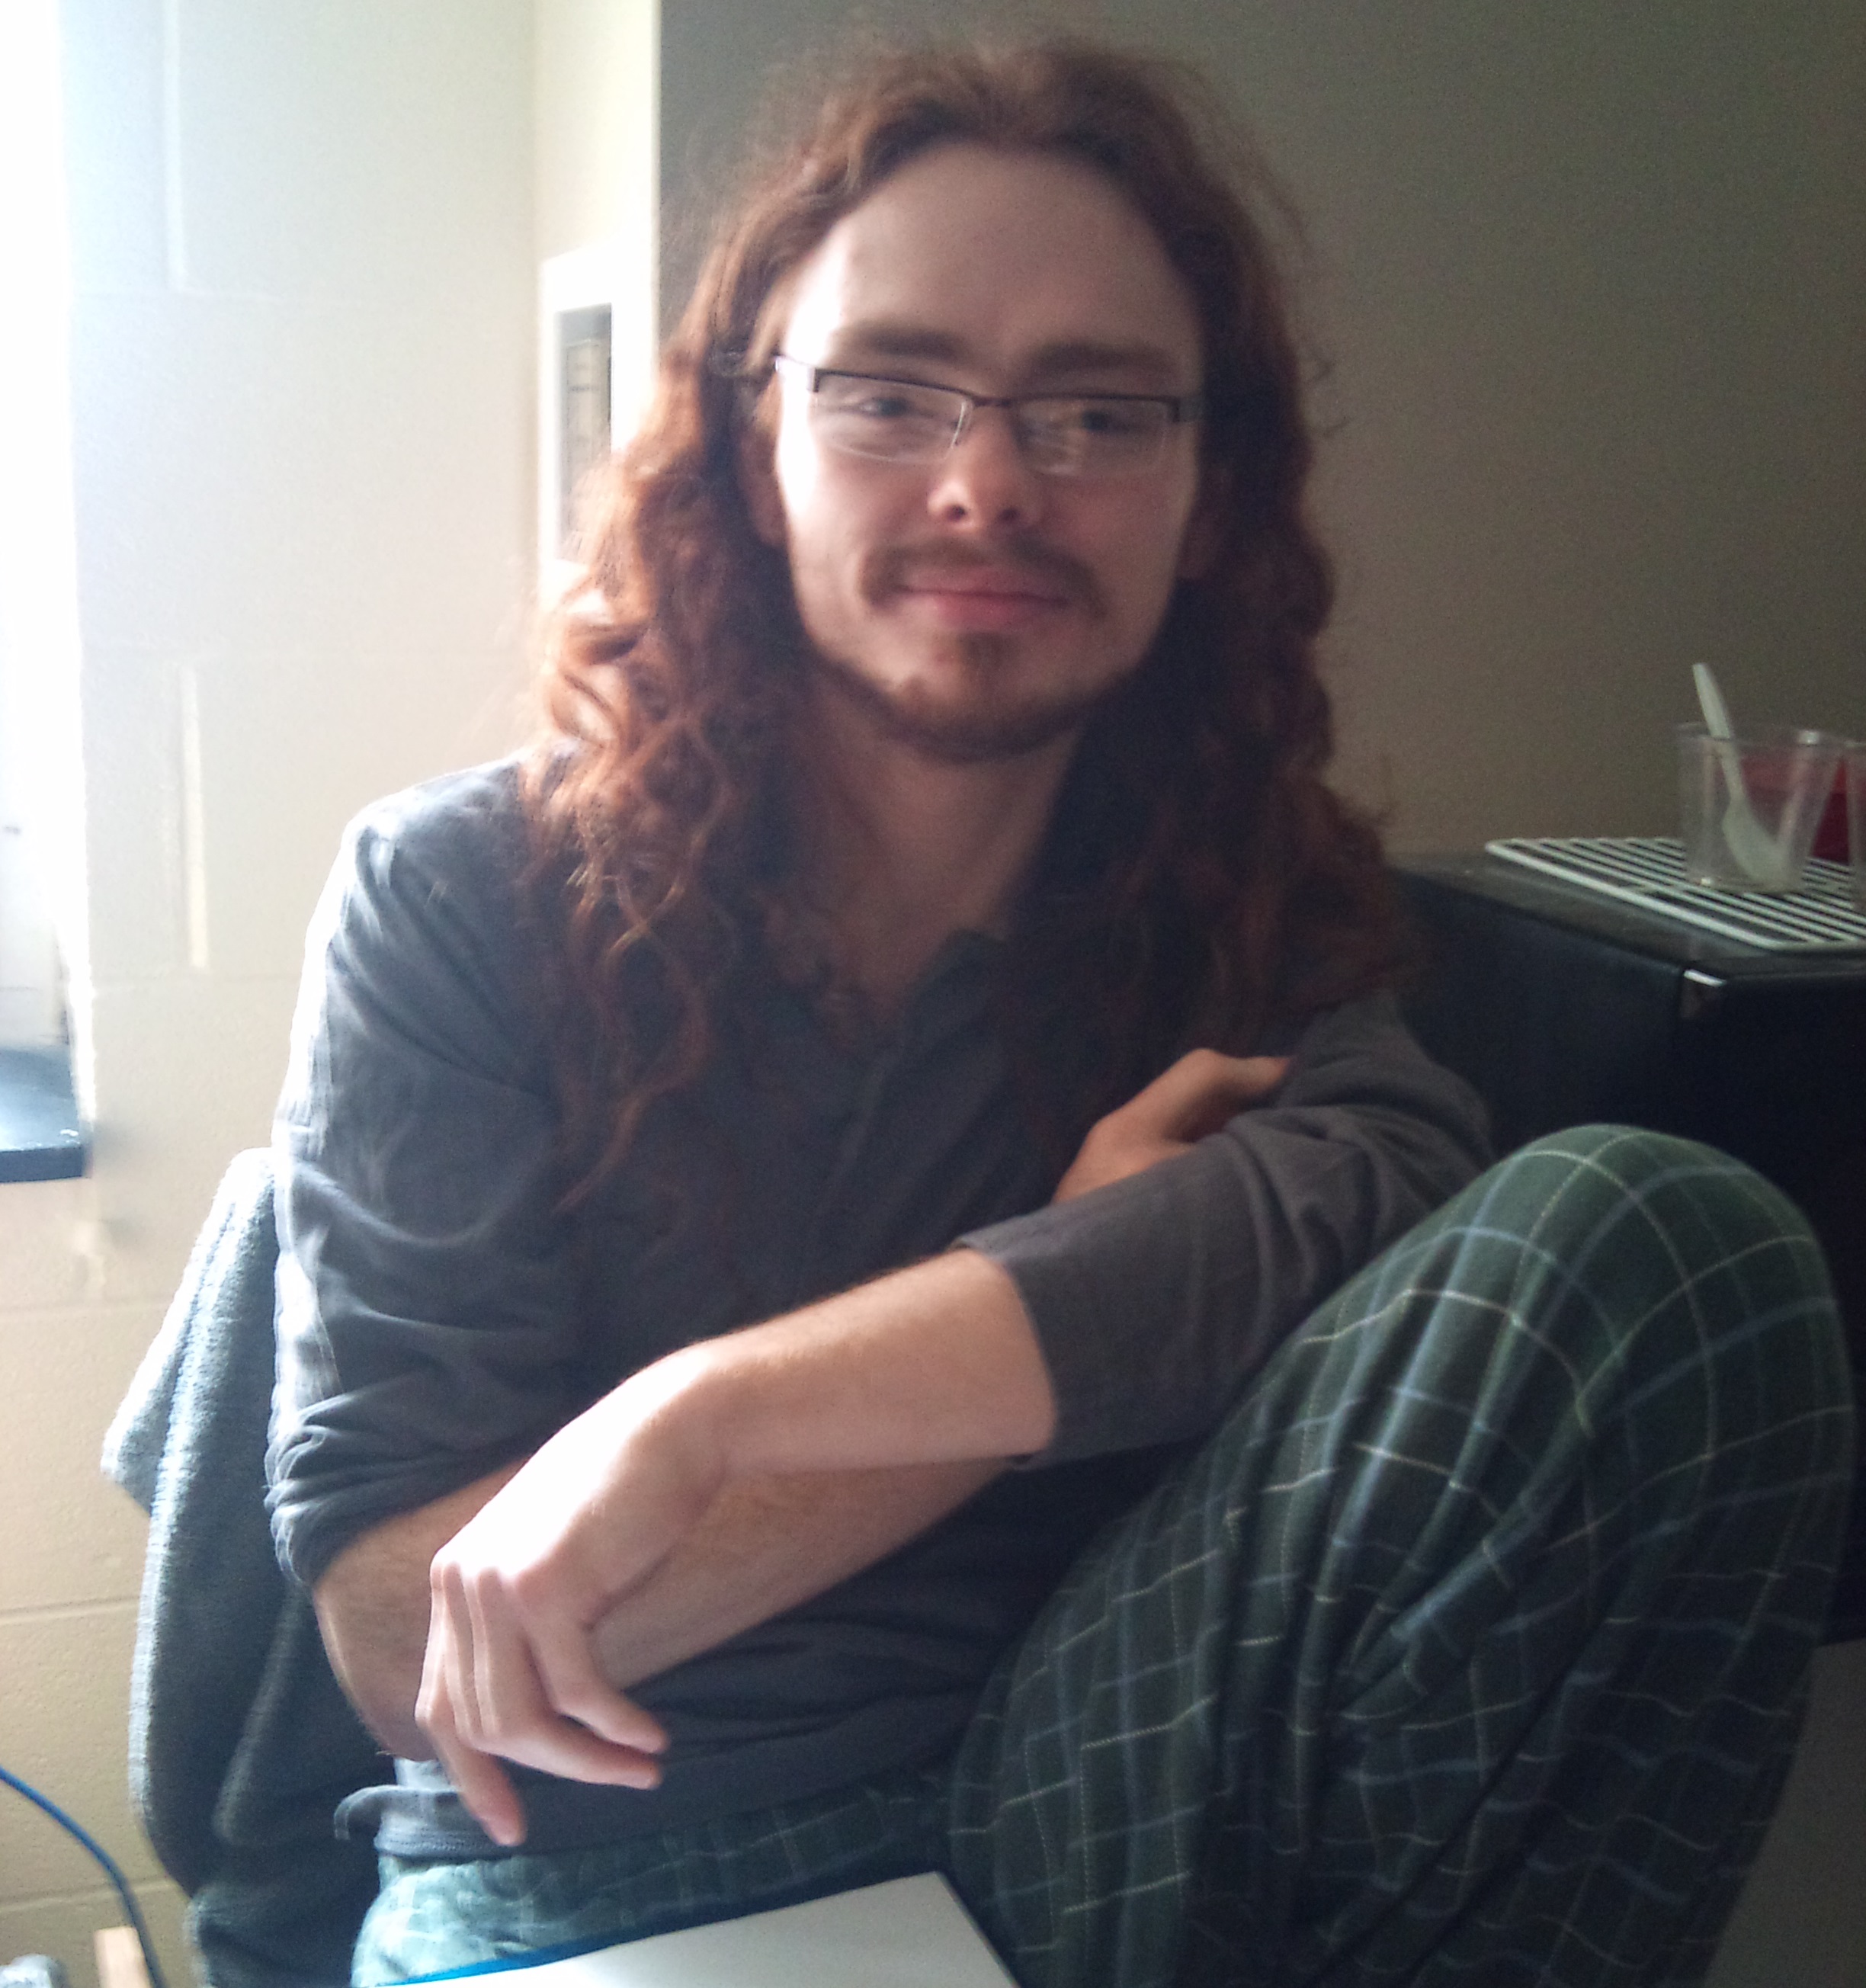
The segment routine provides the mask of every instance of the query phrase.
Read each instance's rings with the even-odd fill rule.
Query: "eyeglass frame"
[[[1021,452],[1038,473],[1064,478],[1083,475],[1081,470],[1047,465],[1029,455],[1016,411],[1032,402],[1104,401],[1159,405],[1168,409],[1167,423],[1159,432],[1159,449],[1148,463],[1135,465],[1133,473],[1140,474],[1156,466],[1164,452],[1165,438],[1172,429],[1202,419],[1209,405],[1203,390],[1181,395],[1141,394],[1104,390],[1070,392],[1054,390],[1007,396],[989,396],[936,382],[843,368],[820,367],[779,350],[772,353],[770,363],[774,373],[790,367],[813,401],[824,379],[859,380],[879,386],[911,387],[948,396],[962,404],[945,448],[938,454],[920,456],[886,456],[831,443],[827,445],[857,459],[921,466],[941,462],[957,448],[980,410],[1002,407],[1009,412]]]

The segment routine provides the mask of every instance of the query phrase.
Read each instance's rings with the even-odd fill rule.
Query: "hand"
[[[654,1787],[666,1736],[650,1716],[607,1682],[598,1666],[591,1635],[597,1622],[661,1563],[715,1496],[722,1473],[705,1440],[705,1421],[669,1412],[683,1364],[679,1355],[633,1377],[557,1433],[434,1556],[430,1570],[430,1625],[416,1716],[463,1802],[494,1840],[510,1846],[524,1839],[523,1808],[499,1758],[584,1781],[636,1787]]]
[[[1261,1056],[1239,1059],[1206,1048],[1186,1053],[1130,1100],[1094,1124],[1052,1199],[1060,1203],[1137,1173],[1185,1151],[1249,1106],[1261,1102],[1278,1087],[1290,1068],[1290,1058]]]

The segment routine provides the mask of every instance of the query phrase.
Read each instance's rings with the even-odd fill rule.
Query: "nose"
[[[1025,529],[1037,523],[1045,505],[1045,478],[1029,465],[1016,431],[1011,409],[986,407],[976,410],[956,445],[937,467],[929,494],[929,509],[942,524],[989,530]]]

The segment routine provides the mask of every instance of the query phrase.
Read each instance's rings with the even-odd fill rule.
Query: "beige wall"
[[[1177,11],[1124,0],[1110,15],[1197,59],[1236,93],[1310,220],[1319,276],[1319,326],[1337,367],[1322,398],[1338,430],[1325,452],[1324,511],[1341,552],[1345,593],[1335,645],[1350,779],[1394,800],[1398,837],[1409,846],[1468,847],[1491,834],[1664,832],[1674,823],[1668,727],[1695,715],[1689,665],[1711,661],[1740,714],[1866,733],[1866,13],[1854,0],[1648,0],[1504,7],[1469,0],[1276,0]]]
[[[225,1159],[265,1137],[306,920],[343,820],[371,795],[502,749],[511,738],[532,536],[532,6],[518,0],[66,0],[65,14],[76,269],[73,368],[97,1150],[89,1180],[0,1188],[0,1396],[10,1408],[1,1450],[0,1758],[74,1810],[140,1882],[154,1868],[127,1815],[123,1790],[127,1662],[141,1554],[140,1518],[96,1475],[100,1435],[161,1314]],[[47,1949],[90,1982],[90,1929],[120,1916],[86,1858],[11,1796],[0,1804],[0,1959]]]
[[[1669,727],[1694,715],[1689,664],[1711,661],[1739,715],[1866,733],[1866,18],[1857,0],[1565,1],[1561,6],[1501,5],[1488,0],[1066,0],[1044,8],[914,0],[681,0],[663,24],[661,173],[672,230],[664,256],[664,321],[693,265],[691,232],[769,79],[805,89],[822,56],[866,24],[908,34],[1041,19],[1090,26],[1198,63],[1247,116],[1307,223],[1308,315],[1324,360],[1320,511],[1340,564],[1343,599],[1331,650],[1347,786],[1385,807],[1400,847],[1469,847],[1495,834],[1665,832],[1674,820]]]

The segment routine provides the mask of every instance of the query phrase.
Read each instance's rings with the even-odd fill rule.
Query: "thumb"
[[[1217,1129],[1236,1113],[1270,1095],[1283,1081],[1291,1064],[1290,1057],[1259,1056],[1240,1058],[1201,1048],[1181,1057],[1124,1107],[1124,1115],[1132,1114],[1133,1128],[1162,1139],[1189,1143]]]

